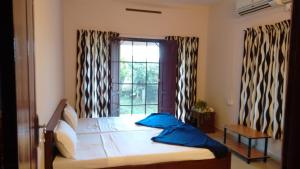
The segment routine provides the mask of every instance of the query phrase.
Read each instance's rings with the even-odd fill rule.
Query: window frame
[[[160,77],[161,65],[160,56],[158,62],[144,61],[133,61],[133,57],[130,61],[121,61],[120,58],[121,54],[119,51],[119,56],[116,60],[112,60],[112,62],[117,62],[119,67],[118,72],[118,82],[112,82],[113,85],[118,85],[118,95],[119,99],[118,106],[118,114],[121,115],[125,115],[120,112],[121,108],[121,106],[126,106],[131,107],[131,110],[129,115],[134,115],[137,113],[133,113],[133,108],[136,106],[144,106],[144,111],[143,115],[147,115],[147,105],[152,106],[157,106],[157,111],[159,111],[159,106],[160,106],[159,102],[160,90]],[[147,103],[147,92],[145,92],[145,100],[143,104],[135,104],[133,103],[133,99],[131,99],[131,105],[127,104],[121,105],[120,102],[120,96],[121,92],[120,89],[120,85],[124,85],[125,84],[132,85],[131,88],[131,93],[133,93],[133,85],[141,85],[145,86],[145,91],[147,91],[147,86],[150,85],[157,85],[157,103],[155,104]],[[146,66],[146,72],[145,83],[134,83],[133,74],[133,64],[135,63],[139,63],[143,64],[143,62]],[[131,63],[131,74],[132,78],[131,79],[131,83],[121,83],[120,80],[120,63]],[[158,72],[158,81],[155,83],[148,83],[147,80],[147,66],[149,63],[152,64],[158,64],[159,69]],[[161,41],[165,41],[162,39],[154,39],[136,38],[120,37],[118,38],[119,44],[119,48],[120,50],[122,40],[123,41],[127,41],[131,42],[132,47],[134,42],[145,42],[147,47],[148,42],[149,43],[156,43],[160,46]],[[160,54],[160,48],[159,50],[159,56]]]

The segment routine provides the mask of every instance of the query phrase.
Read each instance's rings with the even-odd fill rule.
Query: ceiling
[[[219,1],[217,0],[163,0],[165,1],[177,3],[182,3],[197,4],[209,4]]]
[[[144,3],[151,4],[155,4],[172,5],[180,4],[187,5],[207,5],[212,4],[218,1],[221,1],[219,0],[118,0],[121,1],[126,2],[141,3],[146,4]]]

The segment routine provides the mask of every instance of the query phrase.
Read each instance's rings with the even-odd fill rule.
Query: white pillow
[[[64,111],[63,116],[65,121],[76,131],[78,124],[78,119],[77,114],[73,107],[68,104],[67,104],[65,108],[64,107]]]
[[[55,142],[57,147],[60,152],[64,157],[69,158],[75,159],[76,149],[77,141],[77,137],[75,132],[67,123],[60,119],[54,130],[54,136]]]

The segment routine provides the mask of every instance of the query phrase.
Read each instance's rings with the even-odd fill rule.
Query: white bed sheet
[[[105,132],[125,131],[146,130],[152,130],[152,128],[136,125],[135,122],[136,122],[146,117],[144,116],[125,116],[121,117],[115,117],[95,118],[80,118],[78,121],[78,126],[76,132],[78,134],[96,133]]]
[[[212,152],[207,149],[199,148],[194,148],[163,144],[154,142],[150,139],[162,130],[156,129],[152,129],[150,130],[128,131],[98,133],[84,134],[78,135],[78,140],[76,159],[68,159],[57,155],[53,163],[54,169],[63,169],[70,168],[74,169],[95,168],[104,168],[121,166],[132,165],[152,164],[155,163],[176,161],[197,160],[211,159],[215,158]]]
[[[127,116],[125,117],[112,117],[102,118],[98,118],[98,125],[100,129],[101,132],[106,132],[125,131],[131,131],[148,130],[152,130],[153,128],[146,127],[134,124],[136,122],[146,117],[144,116]]]
[[[76,131],[77,134],[82,134],[95,133],[99,133],[101,132],[100,128],[98,124],[98,119],[96,118],[81,118],[79,119],[78,120],[78,125]]]

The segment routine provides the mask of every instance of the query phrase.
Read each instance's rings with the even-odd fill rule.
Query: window
[[[118,82],[113,84],[118,90],[118,107],[119,115],[125,115],[148,114],[158,112],[158,100],[159,78],[159,61],[160,56],[159,43],[154,42],[150,42],[132,41],[127,40],[123,41],[120,41],[119,52],[119,56],[117,60],[112,60],[113,64],[118,64]]]

